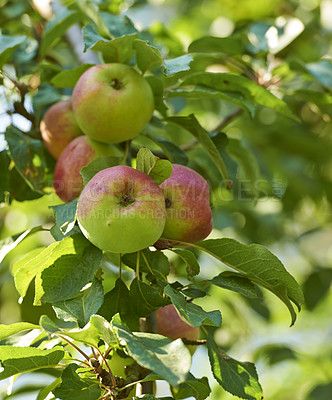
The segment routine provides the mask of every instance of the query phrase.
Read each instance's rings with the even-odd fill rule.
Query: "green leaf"
[[[148,316],[159,308],[166,305],[171,303],[165,298],[162,295],[157,289],[135,278],[132,282],[130,288],[129,299],[131,303],[133,310],[137,316],[142,317]]]
[[[181,339],[173,341],[161,335],[156,334],[144,333],[138,332],[134,334],[130,332],[127,328],[123,326],[117,317],[113,317],[112,324],[120,342],[126,347],[129,354],[138,364],[154,372],[167,381],[173,386],[177,386],[181,383],[185,381],[191,365],[191,358],[188,350],[184,345]]]
[[[50,336],[51,336],[55,333],[59,333],[61,330],[61,329],[56,323],[56,322],[46,315],[42,315],[39,320],[40,327]]]
[[[224,180],[228,180],[228,174],[226,166],[210,136],[202,127],[197,120],[193,114],[183,117],[182,116],[176,117],[170,117],[166,119],[170,121],[181,126],[187,130],[196,138],[209,154],[212,159],[215,163],[221,175]]]
[[[163,59],[161,54],[159,50],[153,46],[149,45],[147,41],[136,39],[133,44],[136,51],[136,61],[139,68],[143,74],[149,70],[153,70],[163,65],[164,65]]]
[[[41,140],[34,139],[23,133],[13,126],[10,126],[6,128],[5,137],[8,144],[11,156],[19,173],[31,189],[44,194],[43,190],[46,185],[44,182],[46,165],[44,150],[44,146]]]
[[[24,372],[35,370],[40,368],[57,366],[57,364],[61,361],[65,354],[62,348],[56,347],[50,350],[43,350],[38,348],[28,347],[0,346],[0,359],[3,369],[0,373],[0,380]]]
[[[178,388],[172,388],[172,393],[175,399],[183,399],[192,396],[198,400],[203,400],[207,398],[211,392],[208,380],[205,376],[199,379],[195,378],[192,374],[189,374],[186,381],[184,383],[180,384]]]
[[[240,243],[235,240],[227,238],[211,239],[197,243],[195,246],[211,255],[230,267],[244,274],[244,276],[253,282],[264,287],[269,290],[281,299],[285,303],[289,310],[292,318],[292,325],[296,319],[296,314],[290,300],[294,302],[299,308],[304,301],[302,290],[295,280],[292,275],[288,273],[279,259],[263,246],[257,244],[245,245]]]
[[[124,63],[128,64],[134,55],[135,51],[133,47],[133,43],[138,37],[137,33],[130,34],[113,39],[106,39],[99,35],[96,30],[92,25],[86,25],[83,29],[83,39],[85,46],[84,51],[91,49],[95,51],[100,51],[103,56],[104,61],[107,63],[114,62]]]
[[[133,305],[130,299],[129,295],[129,291],[125,283],[119,278],[117,280],[113,289],[105,294],[104,298],[104,302],[102,306],[98,312],[99,315],[103,316],[106,320],[110,321],[115,314],[119,313],[122,321],[129,327],[132,331],[139,330],[139,323],[137,315],[133,312]]]
[[[26,40],[26,36],[25,35],[15,36],[11,36],[3,35],[3,33],[0,37],[0,67],[2,67],[8,60],[15,49],[17,47],[21,44]]]
[[[153,154],[149,149],[145,148],[141,148],[137,155],[136,168],[140,171],[145,173],[151,176],[155,181],[158,185],[165,181],[171,175],[172,171],[172,167],[171,163],[167,160],[163,160]]]
[[[43,58],[47,52],[52,46],[58,38],[65,34],[69,27],[77,22],[82,18],[82,14],[76,11],[70,10],[65,8],[57,12],[54,18],[46,24],[44,34],[43,32],[42,41],[40,47],[40,57]]]
[[[92,245],[80,234],[79,234],[66,238],[59,242],[54,242],[33,259],[28,259],[26,263],[22,265],[17,270],[14,276],[16,288],[23,298],[25,295],[30,283],[36,275],[51,266],[55,264],[56,260],[64,256],[66,260],[69,257],[73,262],[77,259],[78,255],[83,253],[85,249]],[[55,284],[54,276],[53,278],[52,283]]]
[[[90,287],[81,292],[78,296],[72,299],[54,303],[53,308],[58,318],[67,321],[73,321],[77,322],[80,327],[85,326],[88,322],[91,316],[97,312],[101,306],[103,302],[104,298],[104,291],[103,286],[101,281],[95,277]]]
[[[189,280],[193,279],[194,276],[199,274],[200,270],[200,267],[198,262],[195,256],[191,251],[187,250],[173,250],[173,252],[177,254],[186,264],[187,266],[186,270],[187,272],[187,276]]]
[[[240,274],[229,271],[224,271],[217,276],[207,282],[211,282],[214,285],[229,290],[239,293],[249,298],[257,298],[258,296],[255,286],[251,281]]]
[[[69,248],[70,253],[64,254],[57,258],[52,265],[45,266],[44,254],[38,258],[44,259],[42,268],[37,273],[35,281],[35,294],[34,305],[39,305],[43,302],[53,303],[68,299],[81,290],[85,285],[93,280],[95,273],[100,266],[102,255],[102,251],[90,243],[80,235],[73,235],[62,240],[62,242],[73,238],[72,242],[62,246]],[[72,253],[72,245],[77,253]],[[56,250],[61,252],[63,250],[58,248]]]
[[[25,322],[20,322],[22,323],[15,323],[10,325],[6,325],[0,324],[0,340],[4,340],[3,339],[26,330],[36,329],[40,329],[41,328],[37,325]]]
[[[111,156],[100,156],[91,161],[89,164],[82,168],[80,172],[83,179],[83,182],[84,186],[90,181],[95,174],[104,169],[115,166],[121,164],[122,160],[122,158]]]
[[[230,393],[241,398],[251,400],[262,400],[263,396],[262,389],[259,383],[257,373],[254,364],[247,362],[240,362],[228,356],[220,350],[210,333],[207,338],[208,352],[211,366],[214,377],[223,388]]]
[[[230,73],[220,73],[198,72],[183,79],[182,86],[195,85],[206,88],[219,91],[221,93],[239,93],[247,100],[254,103],[255,105],[260,105],[272,109],[285,116],[294,120],[299,120],[290,110],[289,106],[282,100],[276,97],[262,86],[259,85],[253,81],[243,76]]]
[[[140,272],[150,273],[157,276],[158,278],[168,276],[170,269],[169,261],[166,255],[165,255],[160,251],[151,251],[147,249],[143,249],[145,250],[140,251]],[[137,253],[130,253],[123,255],[123,262],[129,267],[135,270],[136,268]]]
[[[242,40],[238,38],[230,37],[223,38],[219,37],[207,36],[198,39],[192,42],[189,46],[188,51],[189,53],[198,52],[209,53],[213,52],[230,54],[234,55],[238,55],[243,53],[244,49],[244,44]]]
[[[117,344],[117,340],[115,336],[112,328],[110,324],[106,319],[99,315],[92,315],[88,324],[82,329],[78,330],[66,331],[66,336],[67,336],[73,339],[98,348],[98,344],[101,339],[110,346],[112,347]]]
[[[68,234],[74,227],[75,225],[76,219],[77,203],[78,199],[75,199],[68,203],[49,207],[53,209],[56,215],[56,224],[64,235]]]
[[[168,76],[173,75],[179,72],[186,71],[190,69],[190,64],[193,60],[193,58],[191,55],[187,54],[188,55],[183,55],[173,59],[169,59],[164,61],[166,68],[164,72],[165,75]]]
[[[69,364],[62,373],[61,378],[61,384],[54,389],[53,392],[56,397],[62,400],[97,400],[101,395],[101,389],[97,382],[93,382],[80,378],[76,371],[79,365],[73,364]]]
[[[187,85],[189,86],[182,86],[178,88],[172,89],[167,92],[167,98],[171,98],[178,97],[200,99],[204,100],[206,98],[219,99],[238,106],[248,112],[252,118],[255,114],[255,105],[251,98],[249,99],[244,96],[244,94],[239,91],[235,91],[217,90],[209,87],[197,85],[193,86]],[[250,97],[249,92],[247,97]],[[245,89],[241,90],[244,91]]]
[[[184,319],[188,324],[194,327],[198,327],[202,325],[215,326],[220,327],[222,319],[220,311],[218,310],[208,312],[204,311],[201,307],[193,303],[188,303],[183,295],[178,291],[174,289],[169,285],[167,285],[164,290],[165,294],[169,296],[172,302],[179,313]]]
[[[148,137],[162,149],[168,159],[171,163],[175,163],[183,165],[187,165],[188,161],[189,161],[187,156],[183,150],[172,142],[162,137],[157,137],[149,135],[146,136]]]
[[[151,75],[149,75],[145,77],[146,82],[149,84],[153,92],[155,109],[159,111],[161,115],[165,116],[167,108],[163,100],[164,100],[164,82],[162,78]],[[149,125],[148,125],[144,128],[143,133],[147,128],[148,130]]]
[[[34,233],[46,230],[41,225],[33,228],[31,228],[23,232],[4,239],[0,241],[0,263],[1,263],[7,254],[26,238]]]
[[[107,27],[112,36],[116,38],[119,37],[131,34],[138,33],[138,32],[133,23],[126,15],[120,16],[112,14],[108,12],[100,12],[99,14]]]
[[[54,76],[51,80],[51,82],[55,87],[64,88],[73,88],[76,84],[82,74],[88,69],[94,65],[95,64],[83,64],[74,68],[62,71]]]

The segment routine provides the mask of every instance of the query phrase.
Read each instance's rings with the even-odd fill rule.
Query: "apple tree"
[[[233,10],[230,2],[225,2],[226,22],[234,24],[227,34],[208,33],[207,24],[223,10],[208,0],[209,9],[201,15],[197,2],[166,2],[173,11],[174,32],[159,22],[149,21],[149,9],[162,13],[169,9],[144,1],[54,1],[51,8],[46,1],[3,1],[0,12],[1,128],[3,132],[0,156],[0,235],[1,285],[10,289],[8,310],[0,329],[0,377],[8,385],[5,398],[38,390],[37,399],[159,399],[212,398],[211,384],[218,385],[219,398],[263,399],[263,391],[253,359],[228,355],[231,345],[222,346],[220,332],[231,331],[232,320],[253,312],[271,325],[269,299],[277,300],[289,314],[289,325],[294,326],[313,275],[308,274],[303,290],[293,275],[271,250],[273,243],[296,235],[297,213],[305,196],[325,208],[331,197],[330,158],[332,145],[327,133],[331,108],[332,67],[328,60],[323,59],[323,44],[306,56],[304,46],[310,46],[303,23],[292,4],[279,1],[281,16],[269,7],[247,9],[247,17]],[[192,355],[202,348],[209,365],[208,376],[196,376],[191,369]],[[45,378],[33,389],[24,378],[42,373]],[[160,398],[157,380],[168,383],[170,394]],[[281,208],[271,216],[259,211],[271,204]],[[184,38],[180,26],[198,30]],[[143,25],[136,20],[141,11],[146,12]],[[290,7],[282,12],[281,2]],[[327,283],[332,279],[325,269]]]

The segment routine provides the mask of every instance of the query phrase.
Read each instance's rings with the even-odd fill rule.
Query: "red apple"
[[[69,143],[78,136],[83,134],[78,125],[72,109],[72,104],[71,99],[60,101],[51,106],[46,112],[40,124],[40,130],[43,141],[50,154],[56,159],[57,159]]]
[[[100,156],[122,156],[120,151],[115,145],[108,145],[94,141],[85,136],[79,136],[68,145],[61,154],[56,163],[54,172],[53,185],[56,193],[63,201],[68,202],[78,197],[83,188],[83,181],[79,171],[94,159]]]
[[[156,311],[157,329],[157,333],[167,337],[172,340],[180,338],[185,338],[189,340],[198,340],[200,336],[200,327],[193,327],[185,322],[179,314],[173,304],[171,304],[160,308]],[[192,355],[197,347],[190,344],[188,347]]]
[[[204,239],[208,236],[212,229],[213,224],[210,203],[209,186],[205,179],[199,174],[190,168],[177,164],[173,164],[173,170],[171,176],[160,185],[165,197],[166,211],[166,223],[162,238],[182,241],[186,242],[195,243]]]
[[[129,66],[123,64],[115,63],[94,66],[85,71],[78,81],[74,89],[72,97],[73,101],[73,108],[79,125],[85,134],[95,140],[106,143],[116,143],[131,139],[140,133],[151,117],[154,109],[154,102],[152,90],[144,78],[135,70]]]
[[[85,186],[79,198],[77,213],[78,223],[84,235],[96,246],[102,250],[120,253],[128,253],[135,252],[154,244],[160,237],[165,225],[165,201],[162,190],[149,175],[128,166],[121,165],[105,169],[97,173]]]

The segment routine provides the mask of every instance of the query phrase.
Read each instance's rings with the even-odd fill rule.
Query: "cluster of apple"
[[[89,68],[80,78],[75,86],[71,100],[62,100],[48,109],[40,125],[42,137],[48,150],[57,160],[54,173],[54,189],[61,199],[67,202],[79,197],[77,214],[79,226],[86,237],[99,248],[106,251],[125,253],[134,252],[155,244],[156,248],[164,248],[164,239],[194,243],[204,239],[212,230],[212,218],[209,200],[209,187],[204,178],[196,172],[185,166],[174,164],[171,176],[159,185],[148,175],[129,166],[120,165],[104,169],[96,174],[84,188],[80,170],[98,156],[121,156],[121,150],[116,144],[137,136],[151,118],[154,108],[153,95],[150,87],[143,77],[131,67],[121,64],[104,64]]]

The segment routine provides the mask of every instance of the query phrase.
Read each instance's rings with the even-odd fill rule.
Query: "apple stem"
[[[113,89],[117,90],[121,90],[123,86],[121,81],[116,78],[114,78],[111,82],[111,84],[110,84]]]

